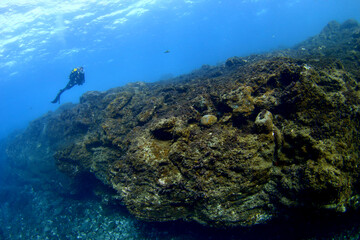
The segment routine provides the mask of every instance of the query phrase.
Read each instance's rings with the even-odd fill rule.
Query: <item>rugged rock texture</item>
[[[340,25],[335,22],[329,23],[320,34],[300,44],[294,48],[262,55],[228,59],[222,67],[204,66],[195,72],[164,82],[150,84],[136,83],[104,92],[88,92],[81,97],[80,104],[69,106],[49,114],[31,123],[25,133],[18,136],[14,143],[8,147],[8,153],[15,165],[31,164],[33,154],[38,152],[36,160],[45,166],[50,162],[53,152],[58,169],[77,180],[92,174],[104,184],[96,187],[96,193],[107,202],[124,204],[132,214],[141,219],[150,221],[191,220],[215,227],[230,226],[247,226],[267,222],[277,216],[298,210],[314,213],[341,212],[356,210],[360,204],[360,161],[359,156],[360,130],[360,70],[360,28],[357,22],[350,20]]]

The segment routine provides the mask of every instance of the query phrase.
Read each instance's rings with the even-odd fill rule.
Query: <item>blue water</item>
[[[50,110],[54,110],[59,106],[50,103],[58,91],[66,85],[71,69],[80,65],[85,67],[86,75],[86,83],[82,86],[76,86],[62,95],[61,102],[77,102],[82,93],[91,90],[104,90],[136,81],[155,81],[162,78],[186,73],[205,64],[215,65],[232,56],[242,56],[290,46],[318,33],[327,22],[334,20],[341,22],[350,18],[360,20],[360,0],[225,0],[221,1],[209,0],[139,0],[89,1],[85,0],[69,1],[1,0],[0,8],[0,139],[6,136],[13,130],[26,127],[27,123]]]
[[[132,239],[238,239],[240,235],[245,239],[266,239],[262,234],[262,228],[243,233],[230,232],[225,236],[223,232],[194,225],[174,222],[163,225],[146,224],[133,218],[124,210],[108,213],[99,202],[90,197],[83,201],[58,194],[68,188],[68,178],[55,175],[43,183],[36,178],[26,179],[26,169],[22,172],[11,171],[5,160],[5,138],[10,134],[26,127],[29,122],[47,112],[56,110],[60,105],[50,103],[61,88],[67,84],[69,74],[74,67],[83,66],[85,70],[85,85],[76,86],[62,94],[61,103],[72,102],[76,104],[83,93],[94,90],[102,91],[136,81],[150,82],[187,73],[205,64],[216,65],[233,56],[242,56],[290,47],[318,33],[331,20],[342,22],[351,18],[360,21],[360,0],[354,0],[148,0],[77,0],[71,1],[49,0],[0,0],[0,239],[46,239],[84,239]],[[308,231],[295,226],[286,226],[273,232],[285,232],[292,236],[294,229],[299,233]],[[322,230],[326,233],[330,229],[335,231],[340,222]],[[349,227],[348,231],[360,232],[358,228]],[[342,223],[347,226],[351,219]]]

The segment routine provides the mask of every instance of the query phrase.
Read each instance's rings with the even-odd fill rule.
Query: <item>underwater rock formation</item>
[[[28,162],[23,157],[34,151],[40,152],[37,158],[46,165],[53,154],[59,170],[76,179],[91,174],[103,183],[103,189],[97,187],[96,193],[108,202],[122,204],[136,217],[148,221],[167,221],[181,219],[216,227],[231,226],[248,226],[267,222],[275,217],[297,210],[320,213],[352,211],[360,207],[360,162],[359,155],[360,133],[360,70],[360,28],[357,22],[350,20],[342,24],[330,22],[320,34],[291,49],[241,58],[233,57],[222,66],[204,66],[198,70],[166,82],[150,83],[134,83],[104,92],[87,92],[81,98],[79,104],[64,107],[32,122],[24,134],[19,135],[7,151],[15,163]]]

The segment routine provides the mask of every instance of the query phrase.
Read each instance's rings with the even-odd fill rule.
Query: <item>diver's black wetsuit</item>
[[[69,81],[65,88],[61,89],[54,100],[50,103],[55,103],[59,102],[60,105],[60,95],[65,91],[72,88],[73,86],[77,85],[81,85],[85,82],[85,78],[84,74],[83,67],[78,67],[80,68],[74,68],[70,74],[69,77]]]

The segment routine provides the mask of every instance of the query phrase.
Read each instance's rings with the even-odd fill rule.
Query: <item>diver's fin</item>
[[[55,103],[59,102],[60,105],[60,96],[65,90],[66,89],[61,89],[53,101],[51,101],[51,103]]]
[[[60,105],[60,97],[59,93],[53,101],[51,101],[51,103],[55,103],[59,102]]]

